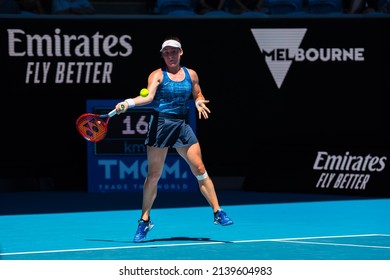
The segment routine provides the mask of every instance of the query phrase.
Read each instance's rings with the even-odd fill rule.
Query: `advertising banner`
[[[138,192],[143,190],[143,186],[147,173],[146,145],[144,143],[148,129],[148,123],[153,110],[152,107],[146,105],[129,109],[126,113],[114,116],[110,119],[106,136],[103,140],[96,142],[87,142],[88,170],[88,188],[89,192]],[[158,191],[171,192],[177,192],[198,191],[198,184],[188,165],[182,157],[178,155],[174,149],[170,149],[165,162],[162,176],[158,184]],[[121,100],[87,100],[87,112],[91,112],[95,114],[104,114],[111,110]],[[188,122],[196,134],[196,111],[193,101],[188,106]]]
[[[209,120],[198,120],[196,126],[206,167],[210,175],[222,177],[237,176],[246,177],[242,189],[253,191],[300,192],[333,194],[390,196],[389,145],[390,108],[386,100],[390,89],[388,81],[390,60],[389,49],[390,18],[386,17],[346,17],[226,18],[104,17],[0,17],[0,50],[2,74],[0,80],[3,87],[4,133],[2,146],[1,177],[12,177],[15,183],[22,176],[50,180],[53,189],[86,188],[91,179],[91,172],[87,171],[89,151],[74,126],[75,119],[85,110],[87,100],[122,100],[138,95],[140,89],[146,86],[149,73],[163,65],[159,49],[165,36],[176,35],[181,39],[184,52],[181,64],[197,71],[204,95],[209,100],[210,116]],[[135,163],[128,157],[123,163],[125,170],[131,169]],[[113,187],[95,184],[96,188],[108,190]],[[117,149],[116,144],[108,145],[102,149]],[[107,164],[93,167],[99,171]],[[175,166],[174,158],[167,166]],[[136,162],[142,169],[143,160]]]

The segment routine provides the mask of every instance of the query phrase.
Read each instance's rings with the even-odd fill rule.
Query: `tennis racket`
[[[86,113],[78,117],[76,121],[76,127],[78,131],[87,141],[92,142],[96,142],[100,141],[104,139],[107,133],[108,129],[108,123],[111,117],[117,114],[116,108],[107,114],[102,114],[102,115],[90,113]]]

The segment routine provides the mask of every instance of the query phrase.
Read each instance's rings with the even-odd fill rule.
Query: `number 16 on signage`
[[[133,135],[135,134],[146,135],[148,131],[148,116],[143,114],[137,116],[137,119],[135,123],[135,126],[132,126],[132,115],[130,114],[131,115],[127,115],[123,121],[123,124],[125,124],[125,129],[122,130],[122,134],[125,135]]]

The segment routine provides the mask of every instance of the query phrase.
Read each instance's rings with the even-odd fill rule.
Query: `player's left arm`
[[[208,114],[211,113],[210,109],[205,105],[210,102],[208,101],[210,100],[206,100],[202,92],[199,82],[199,78],[197,74],[194,70],[189,69],[190,77],[191,75],[192,85],[192,92],[194,100],[196,105],[196,109],[198,110],[198,116],[201,120],[202,116],[206,119],[208,119]]]

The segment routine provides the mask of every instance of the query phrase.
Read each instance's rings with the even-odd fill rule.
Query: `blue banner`
[[[146,154],[146,148],[144,142],[148,129],[148,122],[153,109],[147,105],[129,109],[126,113],[113,116],[108,123],[108,131],[106,137],[97,143],[87,142],[88,172],[88,192],[135,192],[142,191],[144,181],[146,177],[148,164]],[[165,162],[162,176],[158,184],[158,191],[171,192],[185,192],[198,190],[198,184],[188,165],[182,157],[178,155],[174,149],[170,149]],[[87,100],[87,112],[99,114],[103,114],[111,111],[120,100]],[[195,107],[192,101],[188,105],[189,110],[188,119],[188,123],[196,133],[196,118]]]

